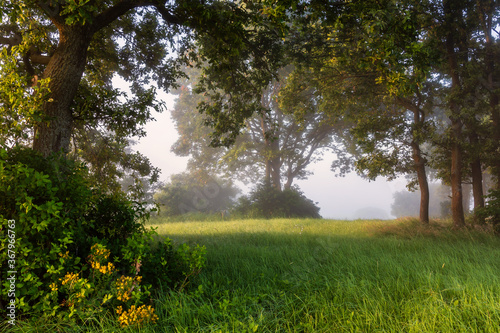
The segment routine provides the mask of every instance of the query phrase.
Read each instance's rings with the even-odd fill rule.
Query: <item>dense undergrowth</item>
[[[88,171],[83,165],[56,155],[45,158],[29,149],[16,148],[8,151],[0,149],[0,263],[1,271],[0,302],[1,330],[19,329],[50,331],[49,327],[58,323],[67,327],[86,327],[87,323],[109,317],[115,328],[139,327],[157,320],[151,291],[158,288],[185,289],[193,276],[199,273],[205,262],[205,250],[202,246],[176,245],[168,238],[161,239],[153,229],[144,227],[144,222],[149,218],[149,212],[143,204],[131,201],[122,193],[111,193],[91,185]]]

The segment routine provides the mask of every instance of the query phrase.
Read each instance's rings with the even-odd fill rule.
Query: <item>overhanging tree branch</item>
[[[128,0],[126,1],[122,1],[102,12],[102,13],[95,17],[94,23],[92,25],[92,31],[96,32],[112,23],[121,16],[125,14],[129,11],[136,8],[145,7],[152,7],[156,8],[159,13],[166,22],[173,24],[181,24],[184,22],[182,20],[170,12],[161,2],[157,1],[136,1]]]

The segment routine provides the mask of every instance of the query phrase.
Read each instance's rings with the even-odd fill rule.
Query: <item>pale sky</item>
[[[392,202],[392,193],[404,189],[405,184],[404,180],[389,182],[382,178],[369,182],[351,173],[343,178],[334,176],[334,172],[330,171],[330,164],[336,155],[326,153],[323,161],[311,166],[314,174],[306,180],[297,181],[296,183],[308,198],[318,203],[321,209],[320,214],[325,218],[345,219],[379,217],[374,215],[373,211],[377,209],[384,211],[387,218],[393,218],[390,214],[390,206]],[[157,120],[146,125],[147,136],[139,140],[138,144],[133,147],[149,158],[154,166],[161,169],[161,181],[168,181],[171,174],[184,172],[188,157],[179,157],[170,151],[170,147],[177,139],[178,135],[170,116],[170,112],[166,111],[161,114],[153,115]],[[175,96],[164,94],[159,95],[166,101],[168,111],[173,108]]]

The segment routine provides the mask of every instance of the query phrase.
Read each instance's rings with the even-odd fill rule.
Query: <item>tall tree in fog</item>
[[[304,116],[299,120],[295,119],[293,115],[286,114],[278,104],[278,96],[282,85],[282,81],[273,81],[262,93],[260,100],[262,111],[256,112],[254,116],[246,120],[246,128],[230,148],[219,147],[215,148],[210,146],[211,140],[210,134],[212,130],[205,126],[206,121],[203,115],[199,114],[196,109],[199,103],[208,99],[204,96],[196,93],[195,89],[200,73],[194,69],[187,69],[187,73],[191,78],[184,81],[178,91],[179,96],[172,114],[175,123],[180,136],[172,149],[176,154],[183,156],[190,156],[188,167],[195,170],[199,168],[210,170],[247,182],[261,180],[279,189],[290,189],[295,179],[305,179],[309,173],[307,169],[308,165],[321,158],[321,152],[333,146],[334,128],[326,123],[322,115],[317,113],[311,113]],[[288,70],[281,70],[282,80],[286,75]]]
[[[325,25],[311,22],[309,30],[301,27],[295,38],[297,43],[309,45],[309,54],[305,56],[299,53],[296,57],[302,65],[293,76],[299,82],[289,81],[283,102],[296,107],[302,103],[316,103],[321,113],[326,113],[333,122],[343,121],[349,128],[344,156],[351,156],[335,162],[334,167],[340,167],[345,171],[350,170],[353,163],[358,172],[371,179],[381,176],[392,178],[400,174],[414,173],[421,191],[420,219],[424,224],[429,222],[429,191],[425,167],[427,162],[421,148],[431,128],[427,121],[434,99],[431,86],[424,82],[433,59],[426,44],[419,42],[420,27],[418,17],[409,10],[402,10],[402,4],[390,2],[376,2],[346,4],[343,13]]]

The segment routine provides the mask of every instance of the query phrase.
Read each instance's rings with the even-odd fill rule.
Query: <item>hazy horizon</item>
[[[393,193],[405,189],[405,180],[397,180],[390,182],[381,177],[371,182],[353,173],[349,174],[344,177],[336,177],[334,172],[330,170],[331,163],[336,156],[332,153],[325,153],[323,161],[314,164],[309,168],[315,173],[305,180],[299,180],[295,182],[308,198],[316,202],[321,209],[320,213],[323,218],[342,219],[395,218],[391,214],[391,204],[393,200]],[[148,157],[154,166],[160,168],[162,172],[160,178],[163,182],[168,182],[170,175],[185,171],[189,157],[180,157],[171,152],[170,148],[177,139],[178,134],[169,112],[174,106],[175,95],[167,94],[160,94],[166,103],[168,111],[154,115],[156,120],[145,125],[147,136],[139,140],[133,148]]]

